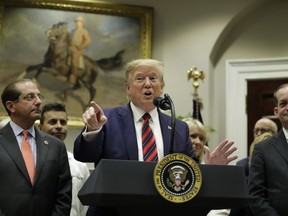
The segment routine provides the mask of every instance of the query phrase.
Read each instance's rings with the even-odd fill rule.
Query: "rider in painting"
[[[86,22],[83,17],[78,17],[75,21],[76,27],[70,34],[70,41],[69,46],[70,44],[71,64],[71,72],[68,78],[68,83],[72,85],[73,88],[77,88],[77,85],[79,85],[78,80],[78,70],[80,69],[84,70],[85,66],[83,58],[83,53],[84,49],[88,47],[88,46],[91,42],[91,38],[88,31],[84,28]]]

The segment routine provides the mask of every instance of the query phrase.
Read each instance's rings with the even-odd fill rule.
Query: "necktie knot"
[[[145,113],[142,117],[144,121],[146,121],[150,119],[151,117],[149,113]]]
[[[28,133],[30,133],[26,130],[23,130],[22,132],[23,136],[23,138],[26,142],[28,139]]]

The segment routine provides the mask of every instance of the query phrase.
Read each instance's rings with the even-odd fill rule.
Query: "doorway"
[[[225,113],[225,137],[235,141],[235,145],[237,148],[237,154],[239,159],[246,157],[248,152],[248,147],[250,144],[248,137],[252,132],[253,127],[248,127],[248,121],[254,126],[256,120],[264,115],[266,116],[266,112],[273,114],[273,110],[274,104],[271,100],[274,91],[278,86],[277,80],[288,80],[288,58],[269,58],[271,59],[226,60],[226,93],[225,102],[226,106]],[[255,109],[258,113],[260,109],[262,113],[253,118],[251,121],[248,116],[247,104],[248,98],[248,83],[252,82],[269,81],[269,84],[264,84],[261,88],[263,91],[256,88],[256,90],[252,90],[256,96],[251,96],[254,100],[249,104],[255,104],[256,98],[258,94],[265,98]],[[271,80],[276,82],[275,86],[271,85]],[[265,93],[264,90],[268,90],[268,86],[271,89]],[[260,95],[259,90],[263,92]],[[263,104],[264,102],[271,105]]]
[[[247,121],[247,133],[248,137],[247,144],[248,144],[247,151],[248,149],[247,155],[249,154],[249,150],[250,146],[253,141],[253,131],[256,121],[263,117],[266,117],[274,121],[278,127],[278,131],[282,127],[278,118],[274,116],[274,110],[275,104],[273,95],[278,86],[285,83],[288,83],[288,78],[286,79],[276,79],[254,80],[248,80],[247,83]]]

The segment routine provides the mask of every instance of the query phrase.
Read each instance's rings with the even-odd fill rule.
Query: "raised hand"
[[[206,146],[204,146],[205,155],[204,156],[204,160],[206,164],[222,165],[226,165],[230,163],[232,161],[237,159],[239,157],[237,156],[231,156],[230,158],[230,155],[234,153],[237,149],[236,147],[230,147],[235,143],[232,141],[224,140],[216,147],[212,153],[210,153],[210,149]]]
[[[103,111],[99,105],[98,105],[93,101],[90,102],[90,107],[86,110],[82,116],[82,119],[84,123],[87,127],[87,131],[92,131],[100,129],[107,121],[107,118],[103,112]]]

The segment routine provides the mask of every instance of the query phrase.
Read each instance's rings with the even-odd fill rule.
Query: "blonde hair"
[[[164,68],[163,63],[157,60],[151,59],[138,59],[134,60],[130,61],[132,62],[127,63],[126,67],[125,78],[125,85],[127,84],[129,80],[131,75],[139,65],[150,65],[156,68],[159,72],[159,76],[162,88],[166,85],[165,84],[163,76],[163,72]]]
[[[199,129],[203,134],[204,135],[204,139],[203,141],[204,145],[206,145],[208,141],[208,135],[206,127],[202,124],[199,120],[191,118],[184,118],[182,121],[186,122],[188,126],[189,130],[189,132],[194,131],[195,128]],[[204,161],[204,147],[201,153],[198,158],[200,162]]]
[[[250,147],[249,152],[249,165],[251,164],[251,160],[253,153],[255,145],[264,140],[268,138],[273,136],[270,132],[266,132],[264,133],[259,136],[255,138]]]

